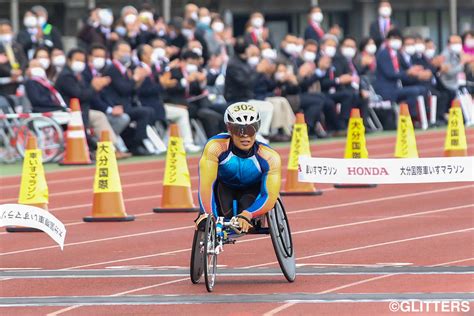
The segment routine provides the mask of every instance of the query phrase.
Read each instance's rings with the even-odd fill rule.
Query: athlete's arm
[[[222,151],[222,147],[217,140],[210,140],[205,147],[199,163],[199,187],[198,194],[200,206],[202,211],[209,214],[212,214],[214,202],[214,192],[213,187],[215,182],[217,178],[218,166],[218,157]]]
[[[259,196],[251,206],[246,210],[252,214],[252,218],[265,214],[273,208],[279,195],[281,180],[281,160],[279,154],[275,151],[260,144],[261,147],[259,151],[262,158],[267,162],[268,166],[267,170],[263,174],[261,188]]]

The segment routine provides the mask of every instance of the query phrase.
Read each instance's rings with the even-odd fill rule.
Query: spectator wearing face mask
[[[23,79],[23,72],[26,67],[28,62],[21,46],[15,41],[11,24],[8,20],[0,20],[0,94],[7,95],[14,95],[19,85]]]
[[[199,7],[195,4],[193,3],[189,3],[185,5],[184,10],[184,19],[191,19],[197,22],[199,18],[199,13],[198,15],[199,9]]]
[[[196,32],[205,37],[208,32],[212,32],[211,25],[212,17],[211,17],[209,9],[205,7],[200,7],[198,12],[198,16],[197,27]]]
[[[221,17],[216,15],[211,22],[211,31],[206,32],[204,37],[206,41],[210,55],[220,55],[222,58],[225,65],[228,61],[233,52],[232,43],[231,45],[232,38],[231,29],[226,27]]]
[[[23,22],[25,28],[20,30],[17,36],[17,42],[23,46],[24,52],[28,59],[32,59],[34,53],[37,48],[43,45],[43,38],[41,29],[38,25],[38,18],[36,14],[31,10],[27,10],[24,15]]]
[[[258,136],[260,141],[269,142],[264,137],[270,135],[270,131],[273,113],[273,105],[268,102],[255,100],[254,95],[254,88],[257,78],[256,66],[259,62],[259,56],[253,52],[243,38],[238,38],[234,46],[235,55],[230,60],[227,66],[225,81],[225,90],[224,94],[226,101],[230,104],[237,102],[249,102],[259,109],[261,120],[261,125]]]
[[[183,140],[185,150],[190,153],[194,153],[200,151],[201,147],[194,145],[190,123],[188,110],[183,106],[167,104],[163,104],[163,88],[160,82],[160,74],[154,66],[153,53],[153,48],[149,45],[140,45],[137,50],[137,56],[140,61],[139,67],[146,69],[149,74],[137,89],[137,95],[142,105],[146,107],[150,107],[154,109],[155,116],[154,120],[162,122],[165,127],[168,119],[169,120],[177,123]]]
[[[178,67],[171,68],[171,80],[175,80],[176,85],[166,89],[166,103],[187,105],[190,118],[197,119],[202,122],[207,136],[211,137],[223,131],[224,129],[222,114],[212,109],[212,104],[208,98],[208,92],[205,88],[207,83],[206,80],[206,75],[201,67],[202,59],[194,52],[186,49],[181,56],[181,61]]]
[[[280,53],[278,57],[278,61],[285,64],[290,65],[295,69],[298,69],[300,65],[304,62],[301,57],[303,50],[304,44],[304,40],[292,34],[287,34],[281,43],[280,48],[281,48]]]
[[[202,49],[201,56],[204,60],[206,63],[209,56],[207,45],[207,44],[202,34],[198,33],[196,27],[196,23],[197,22],[192,19],[186,19],[183,24],[183,28],[182,28],[181,32],[184,36],[186,38],[186,42],[184,46],[181,47],[183,47],[190,42],[195,41],[199,41]]]
[[[391,5],[389,1],[384,0],[379,3],[378,14],[378,19],[370,24],[370,37],[374,39],[378,48],[387,37],[390,30],[398,28],[398,24],[391,18],[392,13],[392,9]]]
[[[52,24],[48,23],[48,11],[43,6],[39,5],[34,5],[31,10],[37,15],[38,26],[40,31],[42,35],[43,43],[46,46],[50,48],[58,48],[62,50],[63,48],[62,40],[62,36],[57,27],[53,26]]]
[[[310,39],[315,41],[319,43],[325,34],[325,32],[321,24],[323,22],[324,16],[320,7],[315,6],[310,9],[308,16],[308,25],[305,30],[304,35],[304,39],[306,40]]]
[[[360,41],[359,48],[359,53],[355,58],[354,62],[361,76],[364,76],[370,82],[368,83],[372,85],[375,80],[376,60],[375,56],[377,49],[375,42],[372,38],[366,38]]]
[[[47,79],[54,83],[54,78],[58,77],[57,76],[56,68],[52,65],[51,60],[50,50],[48,48],[44,47],[40,47],[33,53],[33,58],[38,60],[43,68],[46,72],[47,76]]]
[[[66,57],[64,53],[61,49],[55,48],[51,51],[51,66],[55,68],[55,73],[51,81],[56,82],[58,76],[64,67],[66,63]]]
[[[399,30],[394,29],[388,33],[385,47],[380,49],[376,56],[377,60],[376,79],[374,86],[376,92],[385,100],[389,100],[392,102],[407,102],[412,118],[416,118],[417,112],[417,98],[419,95],[419,88],[412,86],[403,86],[402,81],[409,79],[410,76],[414,76],[419,72],[420,66],[411,67],[407,70],[403,70],[400,64],[400,50],[402,47],[402,36]],[[383,127],[391,128],[395,127],[395,121],[386,121]]]
[[[169,49],[166,45],[166,41],[165,40],[160,38],[156,38],[151,41],[150,44],[153,48],[152,59],[154,62],[154,66],[156,69],[158,73],[162,74],[166,71],[169,71],[169,55],[168,53]]]
[[[80,101],[82,116],[87,118],[89,125],[94,131],[96,138],[99,138],[102,132],[106,130],[109,131],[112,143],[117,144],[117,138],[104,113],[91,108],[91,103],[94,99],[94,95],[106,85],[110,82],[105,78],[95,78],[90,82],[84,79],[83,73],[86,67],[86,52],[80,49],[72,49],[68,54],[67,59],[67,63],[59,75],[56,87],[63,97],[66,103],[69,104],[72,98],[76,98]],[[117,151],[117,158],[125,158],[131,155]]]
[[[260,12],[255,12],[250,15],[250,18],[247,24],[246,32],[245,33],[244,38],[247,44],[252,44],[258,47],[264,42],[268,42],[272,43],[270,36],[269,29],[265,25],[265,20],[263,14]]]
[[[102,93],[104,101],[112,108],[118,106],[122,108],[124,112],[128,114],[131,120],[136,122],[136,128],[133,133],[129,133],[129,137],[124,137],[124,140],[128,147],[134,155],[147,155],[152,153],[146,147],[147,136],[146,127],[154,124],[154,113],[153,109],[146,107],[140,107],[135,104],[133,98],[135,88],[141,84],[148,74],[145,70],[138,68],[133,71],[131,68],[132,64],[131,47],[126,41],[120,41],[116,43],[112,52],[112,63],[104,69],[103,74],[111,79],[110,84],[103,89]]]

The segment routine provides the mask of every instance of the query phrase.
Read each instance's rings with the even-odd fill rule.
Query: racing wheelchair
[[[224,217],[207,216],[206,222],[204,231],[197,229],[194,235],[192,249],[190,267],[190,277],[193,284],[197,284],[203,275],[208,293],[212,292],[215,286],[217,271],[217,260],[218,254],[222,252],[224,244],[234,244],[236,239],[245,235],[245,233],[240,233],[238,224]],[[278,198],[274,208],[264,215],[251,220],[253,227],[247,234],[270,234],[274,250],[281,269],[288,282],[293,282],[296,277],[296,270],[294,250],[289,223],[282,201]]]

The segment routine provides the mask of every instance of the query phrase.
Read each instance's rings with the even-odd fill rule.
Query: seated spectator
[[[372,38],[365,38],[360,42],[359,49],[359,53],[355,58],[354,62],[359,72],[361,77],[365,77],[368,81],[368,84],[372,85],[375,80],[376,60],[375,55],[377,48],[375,42]]]
[[[249,47],[243,38],[238,38],[234,47],[234,51],[235,55],[231,58],[227,66],[225,82],[225,90],[224,94],[226,101],[230,104],[237,102],[249,102],[259,109],[261,120],[261,124],[258,136],[260,141],[267,142],[267,140],[263,137],[268,137],[270,135],[270,131],[273,113],[273,106],[271,103],[263,101],[255,100],[253,88],[254,88],[257,78],[257,73],[252,66],[258,64],[258,56],[250,56],[249,51]]]
[[[163,89],[160,82],[160,74],[154,64],[157,60],[153,60],[153,48],[149,45],[140,45],[137,50],[137,55],[140,61],[139,67],[146,69],[149,74],[137,89],[137,95],[143,107],[149,107],[153,108],[155,115],[155,121],[160,121],[166,124],[166,120],[177,122],[183,141],[185,150],[188,152],[193,153],[200,151],[201,147],[194,145],[191,128],[189,120],[189,114],[185,106],[167,104],[163,104]]]
[[[186,43],[184,46],[192,41],[198,41],[201,45],[201,57],[203,58],[205,63],[206,63],[209,57],[208,48],[207,49],[207,44],[203,36],[198,31],[197,33],[196,25],[196,21],[192,19],[185,19],[183,23],[183,27],[181,31],[184,36],[186,39]]]
[[[220,113],[224,114],[227,107],[227,102],[224,96],[225,82],[224,63],[222,55],[211,55],[208,63],[206,68],[207,72],[207,90],[210,92],[208,97],[212,104],[211,108]]]
[[[56,83],[56,87],[63,97],[67,105],[73,97],[79,99],[83,116],[87,116],[91,128],[93,129],[97,139],[100,138],[102,131],[109,131],[112,143],[117,144],[116,136],[104,113],[91,109],[91,103],[96,92],[110,83],[110,79],[106,78],[95,78],[90,82],[84,79],[82,74],[86,67],[86,53],[80,49],[72,49],[68,54],[67,59],[67,63],[59,75]],[[117,158],[124,158],[130,156],[130,154],[117,151]]]
[[[147,125],[154,125],[154,110],[148,107],[140,107],[133,103],[133,97],[135,86],[139,85],[147,76],[147,72],[143,68],[138,68],[133,71],[131,69],[131,47],[127,42],[119,41],[115,45],[112,54],[112,64],[106,66],[103,72],[103,76],[108,76],[111,80],[111,84],[105,87],[102,93],[104,101],[111,107],[121,106],[126,114],[128,114],[131,120],[136,122],[136,127],[133,135],[123,139],[134,155],[145,155],[150,154],[150,149],[145,148],[147,141]]]
[[[55,69],[55,75],[51,78],[53,82],[56,82],[57,78],[57,77],[64,67],[66,63],[66,57],[63,50],[62,50],[58,48],[54,48],[51,52],[51,63],[52,65]]]
[[[219,133],[224,131],[223,118],[222,114],[212,109],[212,104],[208,98],[208,91],[205,90],[206,84],[206,75],[201,68],[202,59],[195,53],[191,51],[184,51],[181,60],[179,67],[175,67],[170,69],[171,74],[170,78],[175,84],[166,88],[166,97],[165,102],[173,104],[180,104],[188,106],[189,114],[190,118],[199,119],[203,124],[205,130],[208,137],[211,137]]]
[[[8,20],[0,20],[0,94],[5,95],[15,95],[19,85],[23,79],[23,74],[28,62],[20,44],[15,41],[11,24]]]
[[[304,61],[301,58],[301,54],[303,51],[304,44],[304,40],[296,36],[291,34],[287,34],[284,39],[281,43],[280,48],[280,53],[277,60],[281,63],[284,63],[293,67],[293,69],[298,69]]]
[[[33,58],[38,60],[43,68],[46,72],[48,80],[49,80],[54,83],[54,79],[57,77],[57,73],[56,68],[52,65],[51,61],[51,57],[49,49],[45,47],[39,47],[34,53]]]
[[[380,49],[376,56],[377,60],[375,90],[384,100],[389,100],[392,102],[407,102],[410,112],[413,118],[417,118],[417,98],[420,92],[418,87],[403,86],[401,81],[407,80],[409,76],[414,76],[420,71],[420,66],[414,66],[404,71],[400,65],[399,52],[402,46],[402,36],[399,30],[394,29],[389,32],[387,36],[387,42],[384,48]],[[391,128],[395,128],[395,122],[385,122],[384,127]]]

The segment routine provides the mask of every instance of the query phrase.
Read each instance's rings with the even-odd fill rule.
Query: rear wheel
[[[268,223],[273,246],[275,251],[275,253],[282,271],[288,281],[293,282],[296,277],[296,269],[294,252],[290,227],[283,204],[279,198],[273,209],[266,214]]]
[[[216,276],[217,268],[216,240],[216,228],[215,221],[212,215],[207,218],[206,226],[204,234],[204,251],[203,260],[205,281],[206,287],[208,292],[212,292],[214,288]]]
[[[203,274],[204,270],[203,258],[204,254],[204,237],[205,233],[204,231],[196,230],[194,234],[190,266],[190,274],[191,280],[193,284],[197,284]]]

